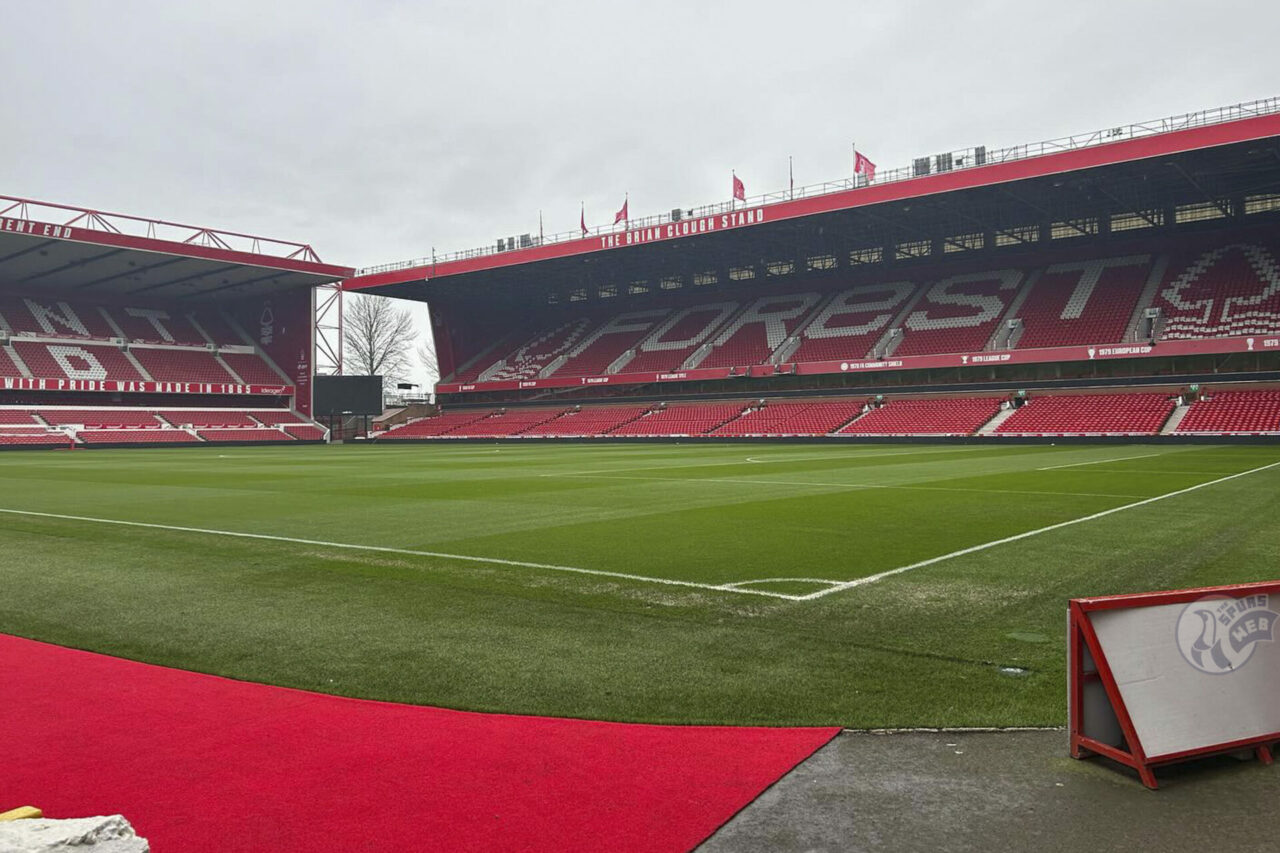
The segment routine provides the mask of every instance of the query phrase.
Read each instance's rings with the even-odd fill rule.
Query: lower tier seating
[[[604,406],[602,407],[585,407],[580,411],[570,412],[558,418],[538,425],[524,432],[524,436],[596,436],[605,434],[642,416],[648,410],[647,406]]]
[[[294,441],[293,437],[278,429],[258,428],[244,428],[240,429],[200,429],[196,431],[199,436],[209,442],[284,441]]]
[[[1229,391],[1207,394],[1201,399],[1193,402],[1175,432],[1183,434],[1239,434],[1280,433],[1280,391]]]
[[[96,429],[80,430],[76,432],[76,437],[79,442],[86,444],[172,443],[192,443],[197,440],[186,430],[178,429],[135,429],[123,428],[121,429]]]
[[[703,435],[739,416],[748,404],[744,402],[724,404],[676,404],[652,411],[640,418],[616,429],[610,434],[616,436],[662,436]]]
[[[877,408],[873,408],[839,432],[846,435],[971,435],[994,417],[1000,408],[1001,398],[982,397],[978,398],[949,398],[892,400]]]
[[[521,435],[528,430],[562,415],[566,410],[562,408],[552,409],[514,409],[496,412],[488,416],[450,431],[447,435],[485,438],[495,438]]]
[[[1126,394],[1097,394],[1037,396],[1030,399],[995,430],[999,435],[1056,435],[1079,434],[1146,435],[1156,434],[1175,409],[1176,401],[1171,395],[1156,393],[1130,393]]]
[[[749,411],[711,432],[712,435],[749,435],[772,436],[803,435],[825,435],[835,431],[861,413],[865,402],[860,398],[856,400],[808,402],[776,402]]]

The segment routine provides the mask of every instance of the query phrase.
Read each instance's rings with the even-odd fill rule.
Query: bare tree
[[[422,341],[417,348],[417,356],[427,375],[429,385],[439,380],[440,376],[436,352],[429,341]]]
[[[352,374],[383,375],[385,386],[407,379],[412,367],[411,350],[417,334],[409,309],[396,308],[392,299],[361,294],[348,294],[343,316],[345,356],[344,372]]]

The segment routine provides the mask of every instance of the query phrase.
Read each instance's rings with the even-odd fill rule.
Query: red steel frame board
[[[1146,754],[1090,619],[1090,614],[1098,611],[1186,603],[1214,594],[1238,597],[1259,592],[1280,595],[1280,581],[1182,590],[1076,599],[1069,601],[1068,654],[1068,690],[1070,755],[1080,760],[1092,753],[1104,756],[1136,770],[1143,784],[1153,790],[1159,787],[1153,771],[1155,767],[1203,756],[1253,748],[1259,760],[1266,764],[1272,764],[1271,744],[1280,742],[1280,731],[1194,749],[1154,756]],[[1124,747],[1120,748],[1098,741],[1084,734],[1084,686],[1090,681],[1101,681],[1118,721],[1124,740]],[[1084,665],[1086,650],[1094,663],[1096,670],[1086,671]]]

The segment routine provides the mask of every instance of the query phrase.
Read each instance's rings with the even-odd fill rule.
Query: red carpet
[[[674,851],[691,849],[773,782],[835,735],[838,730],[650,726],[483,714],[347,699],[190,673],[0,635],[0,809],[31,803],[55,818],[122,812],[158,853],[173,851],[410,850]]]

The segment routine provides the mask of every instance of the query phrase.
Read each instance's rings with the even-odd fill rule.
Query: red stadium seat
[[[1176,403],[1169,395],[1156,393],[1129,393],[1125,394],[1098,394],[1034,396],[996,429],[996,433],[1002,435],[1081,435],[1098,434],[1121,435],[1151,435],[1157,433],[1174,410]]]
[[[1193,402],[1175,432],[1181,434],[1280,434],[1280,391],[1268,390],[1228,391],[1206,393],[1202,399]]]

